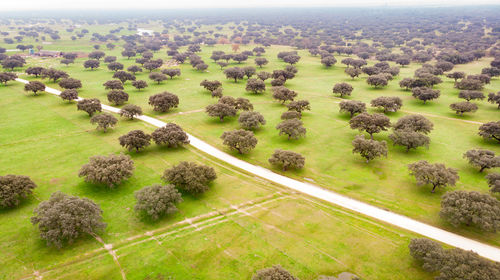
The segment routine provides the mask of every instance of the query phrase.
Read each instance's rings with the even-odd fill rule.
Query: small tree
[[[271,78],[272,74],[268,72],[262,71],[257,73],[257,77],[261,80],[264,81],[270,78]]]
[[[225,117],[229,117],[236,116],[237,111],[235,107],[234,106],[223,103],[215,103],[217,104],[212,104],[207,106],[206,108],[206,112],[209,116],[214,117],[218,117],[222,123]]]
[[[105,113],[95,115],[91,117],[90,122],[93,124],[97,124],[97,129],[101,128],[104,132],[106,132],[108,128],[113,127],[117,124],[118,121],[113,115]]]
[[[410,175],[414,176],[416,180],[418,185],[424,185],[431,184],[433,187],[431,192],[433,193],[437,187],[444,187],[448,185],[454,186],[459,177],[456,169],[446,168],[444,164],[436,163],[437,164],[432,164],[424,160],[423,160],[407,165],[410,171]]]
[[[301,112],[307,110],[311,110],[310,106],[309,101],[305,100],[300,100],[296,101],[292,101],[288,104],[286,105],[289,111],[295,111],[300,113],[301,115]]]
[[[154,81],[158,83],[156,84],[159,84],[163,81],[167,80],[167,76],[161,73],[157,72],[153,72],[149,74],[149,78]]]
[[[163,186],[155,183],[155,185],[142,188],[143,189],[133,192],[137,202],[134,208],[136,211],[144,214],[153,220],[158,220],[160,217],[177,212],[178,210],[175,204],[182,202],[181,194],[178,192],[174,185],[167,185]]]
[[[46,68],[40,67],[28,67],[25,71],[26,74],[35,76],[37,78],[41,75],[42,71]]]
[[[84,62],[84,68],[90,68],[92,70],[99,68],[100,64],[99,60],[91,59],[92,60],[88,60]]]
[[[408,130],[422,133],[427,134],[433,129],[433,123],[431,122],[423,116],[421,115],[407,115],[405,116],[400,118],[393,126],[395,130]]]
[[[261,68],[265,65],[268,64],[268,60],[266,58],[258,57],[256,58],[255,59],[255,64]]]
[[[145,88],[149,86],[148,85],[146,81],[142,80],[135,80],[137,81],[132,81],[132,86],[134,86],[137,90],[141,91],[140,90]]]
[[[430,88],[426,87],[417,87],[412,89],[412,96],[417,99],[422,100],[425,105],[427,101],[439,98],[440,94],[440,90],[434,90]]]
[[[119,80],[124,84],[127,81],[134,81],[136,80],[136,76],[133,74],[125,71],[119,70],[114,73],[112,77]]]
[[[86,112],[91,116],[95,113],[97,112],[101,112],[102,110],[101,104],[99,99],[93,98],[89,99],[84,99],[77,102],[77,110],[81,110]]]
[[[493,193],[500,193],[500,173],[491,173],[486,176],[490,190]]]
[[[298,119],[289,119],[283,121],[276,126],[276,129],[280,130],[279,131],[279,135],[286,135],[288,136],[288,140],[293,139],[297,139],[306,134],[306,128],[303,127],[303,122]]]
[[[211,92],[212,92],[217,89],[223,86],[221,82],[216,80],[211,81],[204,79],[200,84],[200,86],[202,86],[207,90]]]
[[[490,122],[482,124],[479,128],[479,135],[485,139],[494,139],[500,142],[500,121],[496,121],[498,122]]]
[[[283,105],[286,101],[293,101],[297,94],[296,92],[287,88],[283,86],[276,86],[272,88],[273,94],[273,98],[280,101]]]
[[[346,96],[350,96],[352,91],[353,91],[353,87],[349,84],[344,82],[340,83],[338,83],[334,85],[333,89],[333,93],[336,94],[340,94],[341,99],[342,98]]]
[[[176,76],[181,76],[181,69],[177,68],[169,68],[167,69],[162,69],[162,73],[168,76],[172,79]]]
[[[269,163],[273,165],[278,165],[282,166],[282,170],[285,171],[290,168],[299,169],[303,168],[305,164],[305,158],[301,154],[290,151],[283,150],[277,149],[269,159]]]
[[[461,98],[465,99],[466,101],[477,100],[483,100],[485,97],[483,93],[479,91],[464,90],[460,91],[460,92],[458,97]]]
[[[411,240],[409,247],[410,254],[414,259],[423,264],[423,268],[428,271],[437,271],[441,268],[446,257],[445,252],[442,248],[440,244],[435,241],[425,238],[416,238]]]
[[[130,151],[134,150],[135,149],[137,153],[139,150],[144,148],[150,145],[151,137],[151,136],[145,133],[141,130],[132,130],[126,134],[119,137],[119,139],[120,145],[126,148]]]
[[[108,101],[116,105],[121,105],[128,101],[129,95],[125,92],[121,90],[111,90],[107,95],[107,97]]]
[[[247,78],[248,79],[252,77],[256,72],[256,69],[252,66],[245,66],[247,67],[243,67],[242,70],[243,70],[245,75]]]
[[[127,104],[119,111],[120,116],[123,116],[130,119],[131,120],[133,120],[135,116],[139,116],[142,115],[142,108],[136,105],[132,104]]]
[[[263,116],[258,112],[248,111],[246,111],[241,113],[238,119],[238,121],[241,127],[245,129],[250,130],[258,129],[261,125],[265,125],[267,123],[266,122]]]
[[[12,208],[18,206],[22,200],[27,198],[28,196],[32,194],[32,190],[38,186],[27,176],[19,175],[6,175],[4,176],[0,176],[0,208]]]
[[[188,162],[184,161],[169,169],[165,170],[162,179],[175,185],[179,189],[190,193],[195,195],[200,194],[206,192],[209,188],[209,183],[217,178],[214,168],[204,165],[199,165],[193,162]]]
[[[136,73],[144,71],[143,70],[140,66],[136,65],[132,65],[127,68],[128,73],[129,72],[130,72],[135,75]],[[122,69],[117,69],[120,70]]]
[[[352,141],[353,149],[352,153],[359,153],[364,159],[365,157],[367,164],[371,160],[375,159],[377,157],[383,156],[387,157],[387,145],[386,141],[378,141],[370,139],[365,139],[365,136],[359,135]]]
[[[237,130],[227,131],[222,134],[221,139],[223,140],[223,144],[228,146],[232,149],[236,150],[239,154],[247,153],[251,150],[254,149],[258,141],[254,136],[253,132],[241,129]]]
[[[108,80],[110,81],[106,81],[103,85],[107,90],[122,90],[124,89],[123,84],[120,80]]]
[[[382,114],[377,113],[371,114],[366,113],[362,113],[352,118],[349,122],[352,129],[357,129],[361,131],[365,131],[370,134],[371,139],[373,139],[373,134],[382,131],[386,131],[390,126],[390,119],[386,116]]]
[[[79,173],[79,177],[85,177],[85,181],[90,183],[107,185],[112,188],[118,185],[123,181],[127,179],[132,175],[134,168],[134,163],[129,156],[120,154],[121,155],[114,155],[112,154],[108,156],[96,156],[90,157],[89,162],[81,167]]]
[[[406,89],[404,90],[409,90],[409,88],[412,88],[414,84],[415,80],[416,79],[410,78],[403,78],[399,83],[399,85],[400,87]]]
[[[266,90],[266,86],[264,81],[259,79],[248,79],[246,86],[246,91],[252,92],[256,94],[262,93]]]
[[[162,127],[155,130],[151,135],[154,142],[158,145],[165,145],[168,147],[176,148],[181,145],[190,143],[188,136],[179,125],[172,123],[168,123]]]
[[[348,112],[352,118],[355,114],[362,113],[366,111],[366,104],[360,101],[354,100],[345,100],[347,101],[343,101],[339,102],[340,112]]]
[[[252,280],[275,280],[273,279],[280,280],[299,280],[279,265],[275,265],[272,267],[263,269],[258,271],[252,276]]]
[[[389,135],[389,138],[393,141],[393,145],[398,145],[406,147],[406,152],[409,152],[410,149],[416,149],[417,147],[424,146],[428,147],[430,142],[430,138],[425,135],[415,131],[403,129],[404,130],[394,130],[393,134]]]
[[[334,56],[330,56],[332,55],[324,57],[321,60],[321,64],[322,64],[327,68],[328,68],[334,65],[337,61]]]
[[[457,102],[459,103],[454,103],[450,104],[450,109],[456,112],[457,115],[463,116],[463,113],[468,112],[473,112],[477,111],[478,107],[476,104],[468,102]]]
[[[119,70],[123,70],[124,69],[124,65],[122,63],[116,62],[112,62],[107,65],[107,67],[108,69],[115,72]],[[138,70],[134,68],[133,70]]]
[[[352,67],[348,68],[347,68],[343,71],[353,79],[356,77],[360,77],[358,76],[362,74],[362,72],[359,68],[354,68]]]
[[[381,96],[371,100],[371,106],[374,107],[378,107],[383,109],[384,113],[391,112],[396,112],[402,107],[403,103],[402,99],[398,97],[389,97]]]
[[[73,100],[79,99],[78,98],[78,94],[77,90],[73,89],[69,89],[62,91],[60,95],[58,96],[60,96],[62,100],[66,100],[70,102]]]
[[[452,192],[448,192],[442,197],[440,216],[451,224],[457,227],[461,225],[471,226],[475,226],[485,231],[495,232],[500,229],[500,201],[493,197],[487,194],[483,194],[474,191],[470,192],[464,191],[454,191]]]
[[[453,72],[446,75],[449,78],[454,79],[455,84],[456,83],[458,79],[463,79],[465,77],[465,73],[463,72]]]
[[[81,81],[73,78],[64,78],[59,82],[59,86],[62,88],[67,89],[78,89],[82,87],[82,85]]]
[[[488,169],[498,167],[500,167],[500,157],[495,155],[493,151],[481,149],[474,149],[468,151],[464,153],[463,157],[468,160],[469,164],[476,166],[481,169],[478,171],[483,173],[484,169]]]
[[[236,67],[232,67],[234,68],[228,68],[224,70],[224,73],[228,79],[234,79],[235,83],[237,83],[238,79],[243,79],[245,75],[245,73],[242,68]]]
[[[8,72],[0,72],[0,83],[7,85],[7,82],[12,81],[18,78],[17,74]]]
[[[497,104],[499,109],[500,109],[500,92],[495,93],[497,94],[493,93],[489,93],[488,96],[488,102],[493,104]]]
[[[179,98],[174,94],[167,92],[163,92],[158,94],[150,96],[149,99],[149,105],[153,106],[153,110],[155,111],[162,112],[167,112],[172,108],[177,108],[179,103]]]
[[[51,195],[50,200],[41,202],[34,211],[35,215],[30,219],[33,225],[38,225],[41,238],[45,240],[48,246],[53,246],[60,248],[67,243],[71,244],[78,238],[84,234],[93,234],[105,228],[106,224],[102,222],[102,210],[96,203],[86,198],[81,198],[64,194],[60,192],[56,192]]]
[[[385,75],[381,74],[377,74],[375,75],[369,76],[366,81],[367,81],[368,84],[376,88],[387,86],[388,82],[387,78]]]
[[[287,112],[283,112],[280,118],[282,119],[280,120],[297,119],[301,119],[301,113],[300,113],[296,111],[285,111]]]
[[[36,81],[30,81],[29,83],[25,84],[24,89],[25,91],[29,91],[33,92],[34,95],[37,95],[38,92],[40,92],[44,91],[46,87],[42,82]]]

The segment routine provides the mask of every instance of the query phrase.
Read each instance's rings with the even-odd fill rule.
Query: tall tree
[[[364,159],[365,157],[367,164],[371,160],[375,159],[377,157],[383,156],[387,157],[387,145],[386,141],[378,141],[370,139],[365,139],[364,135],[359,135],[352,141],[353,149],[352,153],[359,153]]]

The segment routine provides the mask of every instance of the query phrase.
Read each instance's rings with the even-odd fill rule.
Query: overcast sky
[[[329,0],[228,0],[181,0],[177,1],[173,0],[113,0],[1,0],[0,11],[19,10],[47,10],[62,9],[66,10],[81,9],[109,9],[113,8],[128,9],[168,9],[191,8],[228,8],[251,7],[304,7],[331,6],[335,7],[370,6],[436,6],[469,5],[500,4],[499,0]]]

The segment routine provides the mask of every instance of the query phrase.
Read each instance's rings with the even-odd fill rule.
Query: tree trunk
[[[373,137],[373,135],[374,134],[370,133],[371,140],[375,139]]]
[[[437,186],[438,185],[434,185],[433,183],[433,187],[431,193],[434,193]]]
[[[487,166],[483,166],[481,167],[479,172],[483,172],[484,169],[488,167]]]

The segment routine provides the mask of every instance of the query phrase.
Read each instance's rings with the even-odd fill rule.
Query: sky
[[[172,9],[195,8],[234,8],[257,7],[320,7],[324,6],[339,7],[395,6],[443,6],[500,4],[500,0],[328,0],[222,0],[181,0],[179,1],[169,0],[66,0],[1,0],[0,11],[45,10],[67,10],[90,9],[130,9]]]

